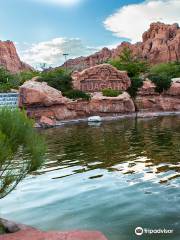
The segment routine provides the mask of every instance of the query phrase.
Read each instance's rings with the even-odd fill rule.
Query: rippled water
[[[175,233],[171,235],[159,235],[154,238],[149,235],[145,235],[140,239],[169,239],[176,240],[180,239],[180,193],[179,189],[180,183],[180,117],[162,117],[155,119],[135,119],[116,121],[95,125],[82,124],[47,130],[41,133],[47,137],[48,145],[48,151],[44,167],[39,171],[28,177],[7,197],[0,201],[1,216],[38,227],[44,230],[68,230],[77,229],[100,230],[111,240],[127,240],[136,239],[134,232],[135,227],[140,226],[148,228],[163,228],[174,229]]]

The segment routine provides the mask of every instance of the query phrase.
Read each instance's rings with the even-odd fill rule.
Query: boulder
[[[1,219],[6,228],[6,229],[10,229],[7,234],[0,235],[0,240],[107,240],[107,239],[101,232],[95,231],[65,231],[67,232],[53,231],[46,232],[27,226],[28,225],[16,224],[16,223]]]
[[[47,85],[47,83],[43,82],[39,82],[30,80],[30,81],[25,82],[20,88],[19,91],[20,98],[19,99],[19,105],[20,107],[35,106],[43,106],[47,107],[58,104],[65,104],[68,100],[68,99],[62,96],[61,92]]]
[[[145,96],[148,95],[146,96],[153,95],[157,95],[159,94],[155,91],[156,87],[154,83],[148,79],[143,82],[143,86],[138,90],[138,94],[139,96],[143,95],[141,96]]]
[[[101,94],[103,93],[98,92],[93,94],[91,100],[89,101],[84,101],[78,100],[69,104],[68,103],[68,108],[75,111],[78,115],[79,116],[88,116],[97,115],[101,116],[112,115],[116,114],[115,115],[135,112],[135,107],[133,101],[127,92],[125,92],[116,97],[106,97]]]
[[[45,116],[41,116],[39,123],[41,127],[45,128],[52,127],[57,123],[54,122],[56,121],[52,119]]]
[[[152,112],[165,111],[180,111],[180,82],[174,81],[176,82],[172,82],[172,84],[169,90],[164,92],[160,94],[156,92],[155,91],[155,85],[148,80],[149,81],[144,81],[144,82],[143,86],[139,89],[137,96],[135,100],[135,104],[138,111]]]
[[[44,232],[39,230],[29,229],[25,229],[27,230],[22,230],[18,232],[10,234],[5,234],[0,237],[1,240],[45,240],[107,240],[107,238],[101,233],[97,231],[77,231],[61,232],[55,231],[57,232]]]

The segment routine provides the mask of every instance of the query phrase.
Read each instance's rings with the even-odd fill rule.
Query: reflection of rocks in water
[[[53,171],[57,170],[61,172],[58,177],[62,177],[69,176],[73,174],[80,174],[98,169],[101,170],[134,176],[138,181],[151,181],[160,182],[165,177],[164,174],[166,174],[167,179],[172,180],[169,174],[177,174],[180,169],[179,163],[180,149],[180,131],[179,126],[180,118],[172,116],[173,117],[162,117],[154,119],[144,120],[128,119],[117,121],[107,122],[97,126],[93,122],[93,127],[87,127],[86,123],[82,124],[47,130],[43,133],[47,135],[49,150],[45,167],[40,172]],[[95,174],[88,176],[89,178],[100,174]]]
[[[88,122],[88,126],[93,127],[100,127],[102,123],[100,122]]]

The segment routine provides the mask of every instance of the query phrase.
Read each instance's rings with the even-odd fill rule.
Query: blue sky
[[[129,41],[140,41],[142,32],[149,27],[150,22],[155,21],[163,21],[168,23],[179,22],[180,18],[179,14],[180,8],[180,0],[8,0],[1,2],[0,15],[0,39],[5,40],[9,39],[15,42],[19,53],[22,59],[32,65],[36,66],[40,63],[45,62],[53,66],[61,64],[63,60],[62,53],[67,50],[72,58],[82,55],[87,55],[99,49],[104,46],[117,46],[121,41],[129,39]]]

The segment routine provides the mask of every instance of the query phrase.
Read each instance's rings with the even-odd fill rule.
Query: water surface
[[[48,144],[48,151],[43,168],[27,178],[7,197],[0,201],[0,210],[3,217],[34,226],[46,230],[68,230],[81,229],[102,231],[110,240],[125,240],[138,239],[134,233],[135,227],[140,226],[144,228],[163,228],[174,229],[175,233],[171,235],[160,235],[153,237],[145,234],[141,239],[167,239],[176,240],[180,239],[180,193],[179,189],[180,183],[180,117],[160,117],[156,119],[132,119],[108,122],[97,125],[88,125],[87,123],[46,130],[41,133],[46,136]]]

